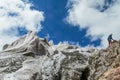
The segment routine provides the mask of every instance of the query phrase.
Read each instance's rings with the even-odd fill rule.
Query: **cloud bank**
[[[34,9],[32,9],[33,5],[32,3],[31,3],[27,0],[28,1],[24,0],[25,1],[21,0],[0,0],[0,50],[5,43],[10,43],[14,40],[18,38],[16,35],[18,34],[18,27],[21,28],[25,28],[27,30],[40,31],[42,27],[41,26],[41,21],[45,21],[44,20],[43,12],[42,11],[38,11]]]
[[[95,40],[99,38],[101,38],[102,41],[100,47],[106,47],[108,43],[107,42],[107,36],[111,33],[113,33],[113,38],[117,40],[119,40],[120,38],[120,0],[69,0],[68,3],[67,7],[69,7],[68,14],[68,15],[66,19],[69,23],[76,26],[76,25],[80,27],[80,29],[86,28],[88,29],[87,32],[86,36],[90,35],[91,37],[92,35],[92,39],[90,40]]]

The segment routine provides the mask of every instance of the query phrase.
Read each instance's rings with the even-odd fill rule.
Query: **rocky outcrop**
[[[85,71],[85,69],[86,69],[88,65],[87,60],[88,58],[84,56],[84,55],[79,53],[79,51],[68,52],[64,52],[63,50],[63,53],[66,57],[62,64],[60,65],[62,66],[61,69],[61,80],[71,80],[69,79],[74,80],[82,80],[83,71]]]
[[[46,39],[40,38],[37,36],[36,32],[29,31],[28,34],[23,36],[19,39],[15,41],[11,44],[7,44],[3,47],[3,51],[1,52],[0,53],[0,80],[87,80],[87,76],[85,71],[87,71],[88,67],[88,56],[83,53],[90,54],[90,52],[84,51],[83,51],[78,47],[72,45],[66,44],[60,44],[56,45],[50,44],[49,43]]]
[[[100,50],[92,49],[87,50],[83,50],[79,47],[78,46],[70,45],[66,43],[59,43],[58,45],[54,45],[52,41],[48,42],[46,39],[38,37],[36,32],[30,31],[25,35],[21,37],[17,40],[15,41],[11,44],[7,44],[3,46],[3,50],[4,51],[0,52],[0,80],[120,80],[120,41],[116,41],[112,43],[112,44],[109,48]]]
[[[41,39],[38,37],[36,32],[30,31],[29,30],[28,34],[23,36],[19,39],[15,41],[11,44],[9,45],[10,44],[6,44],[3,46],[3,50],[4,52],[8,52],[13,51],[11,52],[21,53],[22,51],[22,54],[27,55],[33,55],[31,54],[36,55],[45,55],[45,53],[47,53],[45,49],[47,49],[49,45],[48,44],[46,40],[47,39],[42,39],[41,37]]]
[[[89,80],[120,80],[120,78],[118,79],[110,79],[106,77],[106,79],[101,79],[101,77],[103,77],[106,72],[110,72],[110,74],[112,69],[120,67],[120,41],[116,41],[114,42],[113,42],[111,46],[106,49],[101,50],[96,53],[95,53],[92,55],[91,56],[89,59],[89,63],[90,75],[88,79]],[[119,75],[120,77],[120,74]]]

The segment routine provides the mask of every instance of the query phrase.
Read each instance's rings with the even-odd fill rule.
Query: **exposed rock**
[[[101,80],[120,80],[120,67],[116,68],[115,68],[106,72],[105,72],[103,76],[98,79]]]
[[[103,77],[103,75],[105,72],[115,68],[120,67],[120,42],[116,41],[114,42],[113,42],[111,46],[104,50],[101,50],[96,53],[90,57],[89,61],[90,75],[88,79],[89,80],[98,80],[102,75]],[[111,80],[110,79],[107,79],[107,80]],[[115,79],[111,79],[112,80],[113,80]]]
[[[19,39],[15,41],[11,44],[8,44],[3,47],[3,51],[1,52],[0,53],[0,80],[120,80],[120,41],[116,41],[112,43],[112,44],[109,48],[105,49],[98,50],[96,49],[83,50],[79,47],[65,43],[59,43],[58,45],[54,45],[54,44],[52,41],[48,42],[47,39],[43,38],[39,38],[36,33],[36,32],[29,31],[28,34],[27,34],[23,36]]]
[[[88,65],[87,61],[87,57],[83,57],[85,56],[81,54],[78,53],[80,52],[76,52],[75,51],[71,52],[64,52],[62,53],[66,55],[66,57],[61,66],[62,66],[61,69],[61,80],[82,80],[82,76],[83,72],[87,67]]]
[[[3,50],[7,49],[9,45],[10,44],[6,44],[3,46]]]
[[[46,41],[46,40],[41,38],[41,39],[38,37],[36,32],[29,31],[27,35],[23,36],[19,39],[14,42],[10,45],[5,45],[3,49],[5,53],[6,52],[13,51],[13,52],[27,54],[25,55],[29,54],[33,54],[32,53],[35,55],[44,55],[48,52],[44,52],[48,50],[44,50],[46,49],[50,46],[49,45]]]
[[[87,78],[86,74],[84,73],[87,71],[88,67],[88,56],[87,56],[81,53],[89,53],[89,52],[82,51],[82,52],[80,48],[73,45],[65,44],[61,44],[55,45],[51,43],[50,45],[46,39],[42,38],[39,38],[35,32],[30,31],[28,34],[23,36],[19,39],[15,41],[11,44],[7,45],[4,46],[3,50],[0,54],[0,80],[87,80],[82,78]]]

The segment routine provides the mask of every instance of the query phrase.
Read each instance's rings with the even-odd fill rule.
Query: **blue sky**
[[[70,24],[66,21],[65,20],[66,16],[67,18],[68,11],[67,13],[68,8],[66,7],[67,3],[67,0],[57,0],[59,1],[53,0],[33,0],[31,1],[34,5],[34,8],[37,10],[43,11],[44,13],[45,19],[42,23],[43,28],[38,34],[40,37],[44,37],[48,35],[48,33],[50,37],[49,40],[53,40],[55,44],[59,44],[57,43],[67,41],[70,43],[75,42],[73,43],[78,43],[82,46],[92,45],[96,46],[100,45],[100,39],[94,40],[96,41],[91,41],[91,37],[90,36],[86,37],[85,38],[86,33],[86,29],[80,29],[79,27],[75,26],[74,26]]]
[[[120,9],[119,11],[120,5],[120,0],[58,0],[60,1],[52,0],[4,0],[0,0],[0,49],[1,49],[3,45],[7,43],[10,44],[21,36],[28,33],[26,32],[29,30],[37,31],[38,32],[38,36],[43,38],[47,36],[48,40],[53,40],[55,44],[59,44],[57,43],[62,42],[68,41],[71,44],[75,44],[79,43],[80,46],[85,47],[93,47],[106,48],[108,45],[107,38],[109,34],[113,33],[113,37],[115,40],[119,40],[120,34],[119,35],[120,31],[119,32],[120,26]]]

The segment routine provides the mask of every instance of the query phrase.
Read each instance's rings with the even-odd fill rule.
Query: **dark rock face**
[[[88,80],[88,76],[90,75],[90,71],[89,67],[86,67],[84,71],[82,73],[81,80]]]
[[[7,49],[9,45],[7,44],[6,43],[3,47],[3,50]]]

